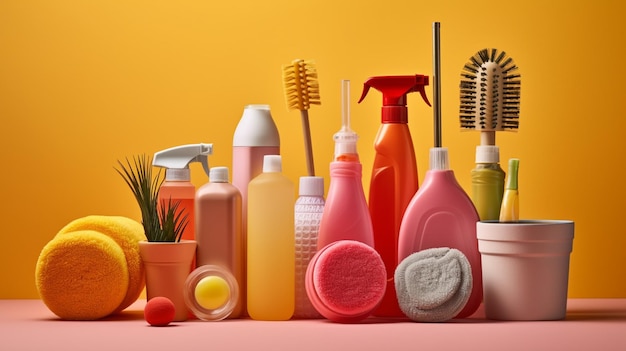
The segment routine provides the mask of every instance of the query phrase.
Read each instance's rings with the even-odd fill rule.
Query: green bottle
[[[471,172],[471,180],[472,188],[471,197],[481,220],[498,220],[504,191],[505,173],[500,166],[499,161],[499,150],[498,146],[492,145],[481,145],[476,147],[476,167]]]

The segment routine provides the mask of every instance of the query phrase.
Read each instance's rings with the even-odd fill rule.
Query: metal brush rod
[[[440,82],[440,74],[441,70],[440,63],[440,22],[434,22],[433,25],[433,101],[434,123],[434,147],[442,147],[441,118],[441,102],[440,97],[441,93]]]

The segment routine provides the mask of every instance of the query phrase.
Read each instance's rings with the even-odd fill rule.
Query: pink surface
[[[198,320],[174,323],[167,327],[150,327],[143,319],[143,307],[146,301],[137,301],[118,317],[99,321],[79,322],[58,320],[40,300],[0,300],[0,350],[12,351],[23,350],[169,350],[239,350],[388,350],[626,350],[626,299],[574,299],[569,301],[566,320],[545,322],[505,322],[485,320],[482,306],[471,318],[444,323],[430,324],[369,318],[358,324],[338,324],[323,320],[311,320],[272,322],[246,320],[228,320],[217,322],[205,322]]]

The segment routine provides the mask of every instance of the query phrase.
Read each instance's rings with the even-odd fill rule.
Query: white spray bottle
[[[182,239],[189,240],[195,240],[195,212],[194,205],[196,190],[195,186],[190,181],[190,173],[189,164],[195,162],[201,163],[206,174],[209,175],[208,156],[212,154],[213,148],[212,144],[199,143],[177,146],[154,153],[153,166],[166,168],[165,180],[162,184],[159,191],[158,204],[159,210],[163,205],[167,206],[171,199],[171,204],[179,203],[178,208],[182,212],[183,216],[187,215],[188,223],[182,235]]]

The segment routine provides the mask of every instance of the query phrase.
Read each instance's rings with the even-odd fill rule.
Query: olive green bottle
[[[504,191],[505,173],[500,166],[499,161],[499,150],[498,146],[492,145],[481,145],[476,147],[476,166],[471,172],[471,182],[472,186],[471,197],[481,220],[498,220]]]

